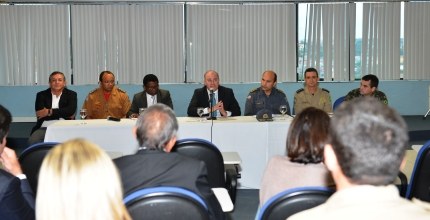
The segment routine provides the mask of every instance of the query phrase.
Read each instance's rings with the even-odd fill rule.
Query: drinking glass
[[[146,109],[147,108],[139,108],[139,115],[141,115]]]
[[[80,117],[82,120],[86,120],[85,119],[87,116],[87,110],[85,109],[81,109],[80,112]]]
[[[280,105],[279,110],[280,111],[282,115],[282,119],[285,119],[285,114],[287,111],[287,106],[285,105]]]
[[[204,108],[202,107],[198,107],[197,110],[197,114],[199,115],[200,119],[200,121],[203,121],[202,116],[204,113]]]

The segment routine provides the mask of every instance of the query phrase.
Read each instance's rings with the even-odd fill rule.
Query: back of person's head
[[[36,213],[37,219],[50,220],[72,220],[81,219],[104,220],[126,220],[130,218],[126,209],[122,201],[123,197],[121,184],[118,172],[112,161],[106,153],[96,145],[90,142],[80,139],[74,139],[58,145],[51,150],[43,161],[40,171],[38,183],[38,195],[36,199]]]
[[[1,104],[0,107],[0,144],[9,132],[10,125],[12,121],[12,117],[10,112],[4,107]]]
[[[402,117],[396,111],[372,97],[365,97],[363,98],[358,98],[344,104],[337,108],[331,121],[331,130],[330,141],[340,167],[344,175],[348,178],[351,183],[356,184],[385,185],[392,183],[397,176],[408,142],[408,138],[407,127]]]
[[[156,82],[158,85],[159,81],[156,75],[152,74],[147,74],[143,79],[143,84],[144,86],[148,84],[150,82]]]
[[[379,80],[377,77],[377,76],[370,74],[368,75],[366,75],[362,77],[362,80],[367,81],[371,80],[370,81],[370,85],[372,89],[373,87],[378,88]]]
[[[287,144],[287,155],[292,162],[303,163],[305,164],[310,163],[319,163],[323,161],[324,146],[327,142],[329,132],[330,118],[327,113],[322,110],[313,107],[309,107],[300,112],[293,120],[288,131]]]
[[[136,136],[140,147],[144,149],[157,150],[164,150],[165,145],[173,138],[175,137],[178,129],[178,123],[175,115],[172,109],[166,105],[158,103],[147,108],[139,117],[136,124]]]

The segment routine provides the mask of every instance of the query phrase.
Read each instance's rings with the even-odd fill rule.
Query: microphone
[[[209,101],[209,107],[212,107],[212,100],[214,93],[213,89],[209,89],[209,98],[208,103]]]

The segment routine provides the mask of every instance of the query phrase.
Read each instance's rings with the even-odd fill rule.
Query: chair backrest
[[[173,149],[173,151],[186,156],[200,160],[205,162],[207,168],[208,174],[208,181],[211,187],[211,188],[224,187],[226,183],[225,179],[224,168],[224,163],[222,155],[218,148],[210,142],[202,139],[193,138],[191,139],[182,139],[177,141]]]
[[[173,187],[164,186],[160,187],[155,187],[139,189],[125,196],[124,200],[123,200],[133,220],[139,220],[156,219],[171,220],[181,219],[188,220],[190,219],[203,220],[209,219],[208,209],[206,204],[203,199],[193,192],[179,187]]]
[[[338,100],[337,98],[333,104],[333,110],[335,110],[343,101],[344,103],[345,97],[346,96],[342,96],[338,98]]]
[[[32,189],[36,196],[37,191],[37,187],[39,171],[42,164],[43,160],[47,154],[55,145],[60,144],[57,142],[43,142],[37,143],[32,145],[24,150],[19,157],[19,161],[22,168],[24,174],[26,174],[27,178]]]
[[[430,202],[430,141],[427,141],[421,148],[418,153],[416,158],[415,163],[411,176],[406,195],[407,199],[416,198],[425,201]]]
[[[398,188],[400,196],[405,198],[408,185],[407,178],[405,174],[401,171],[399,171],[398,176],[397,176],[400,183],[400,184],[395,186]]]
[[[258,215],[258,220],[270,220],[285,219],[294,214],[314,207],[319,205],[325,202],[334,192],[334,191],[326,187],[298,187],[296,188],[288,189],[274,196],[265,203],[262,207]]]

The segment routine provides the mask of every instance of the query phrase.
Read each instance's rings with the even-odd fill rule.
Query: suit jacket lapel
[[[156,96],[157,102],[158,103],[162,103],[162,95],[160,90],[159,89]]]
[[[64,106],[65,102],[66,99],[67,101],[67,92],[65,88],[64,88],[62,92],[62,94],[59,101],[59,108],[62,108]],[[51,97],[51,104],[52,102],[52,95]]]
[[[143,105],[146,109],[148,107],[147,98],[147,94],[145,90],[143,93],[142,102],[143,104],[142,107]]]
[[[218,102],[224,100],[224,95],[223,91],[221,87],[219,87],[218,90],[218,101],[217,99]]]
[[[46,99],[47,103],[46,103],[48,108],[52,108],[52,94],[50,89],[48,89],[48,91],[46,95],[47,95]]]

